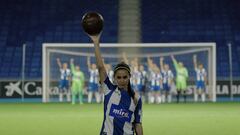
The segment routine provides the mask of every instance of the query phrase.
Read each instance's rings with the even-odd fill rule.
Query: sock
[[[165,103],[166,96],[164,95],[166,94],[162,95],[162,102]]]
[[[82,104],[83,102],[83,92],[81,90],[79,93],[79,103]]]
[[[168,103],[171,103],[171,97],[173,96],[169,95],[167,96],[168,98]]]
[[[179,103],[180,91],[177,91],[177,103]]]
[[[196,93],[194,93],[194,101],[197,102],[198,100],[198,94]]]
[[[72,104],[75,104],[76,100],[76,96],[73,92],[72,94]]]
[[[61,92],[59,95],[59,101],[62,102],[63,100],[63,94]]]
[[[90,92],[88,94],[88,103],[91,103],[92,101],[92,94],[94,93]]]
[[[203,93],[201,94],[202,102],[205,102],[205,93]]]

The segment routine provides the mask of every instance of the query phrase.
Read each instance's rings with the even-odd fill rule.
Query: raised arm
[[[60,58],[55,59],[57,60],[57,63],[60,69],[62,69],[62,65],[60,59]]]
[[[74,75],[75,73],[75,72],[74,59],[72,58],[71,57],[70,62],[71,71]]]
[[[125,52],[122,52],[122,60],[127,64],[129,64],[129,61],[128,60]]]
[[[194,54],[193,59],[194,69],[197,69],[197,56],[195,55]]]
[[[176,61],[175,57],[173,56],[175,55],[171,55],[171,57],[172,61]]]
[[[149,69],[151,69],[152,71],[153,67],[153,62],[151,58],[149,57],[147,57],[147,61]]]
[[[163,62],[164,58],[162,57],[160,57],[160,70],[163,71],[164,70],[163,66]]]
[[[92,69],[91,68],[90,56],[88,56],[87,59],[87,63],[88,69]]]
[[[105,80],[107,76],[107,74],[103,61],[100,50],[100,40],[99,42],[100,38],[100,35],[96,36],[90,36],[90,37],[92,40],[94,44],[95,50],[95,54],[97,67],[99,72],[100,78],[100,83],[102,84]]]
[[[175,69],[178,70],[178,63],[174,56],[175,55],[171,55],[171,58],[173,62]]]

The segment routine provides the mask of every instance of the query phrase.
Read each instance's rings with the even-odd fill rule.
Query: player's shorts
[[[177,82],[176,85],[177,90],[186,90],[187,89],[187,85],[185,81],[181,81],[183,82]]]
[[[163,91],[165,91],[169,92],[170,90],[170,85],[169,87],[168,83],[163,83]]]
[[[84,88],[82,82],[74,82],[73,81],[72,86],[71,88],[73,93],[77,93],[82,91]]]
[[[197,90],[201,89],[202,90],[206,89],[205,88],[205,84],[204,81],[198,81],[197,80],[196,85]]]
[[[67,91],[69,88],[69,81],[67,80],[60,80],[59,86],[59,90],[60,92]]]
[[[154,92],[160,91],[160,86],[154,85],[152,85],[151,88],[152,91],[156,91]]]
[[[98,90],[98,85],[99,84],[95,83],[90,82],[88,87],[89,91],[93,92],[97,92]]]
[[[140,85],[136,85],[136,91],[139,92],[143,92],[144,88],[144,85],[138,84]]]

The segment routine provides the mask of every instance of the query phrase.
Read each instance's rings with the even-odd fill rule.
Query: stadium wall
[[[22,88],[22,82],[20,81],[8,80],[10,81],[1,81],[0,84],[0,98],[21,98],[22,96],[23,91]],[[42,96],[42,81],[36,80],[29,80],[25,82],[24,89],[24,98],[41,98]],[[218,99],[220,97],[229,97],[230,82],[228,81],[217,81],[216,91]],[[233,81],[232,90],[234,97],[240,97],[240,82],[238,79],[237,81]],[[56,83],[56,87],[55,87],[51,89],[51,93],[54,95],[58,95],[58,91],[57,82]],[[193,94],[194,86],[195,85],[190,85],[188,88],[188,94],[191,95]]]

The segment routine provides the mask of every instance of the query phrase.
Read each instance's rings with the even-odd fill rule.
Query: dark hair
[[[121,62],[117,64],[114,68],[114,77],[117,70],[118,72],[119,69],[123,69],[128,71],[129,75],[131,75],[131,71],[129,66],[124,62]]]
[[[129,66],[124,62],[121,62],[117,64],[114,68],[114,77],[116,73],[116,72],[121,69],[122,69],[126,70],[129,74],[131,77],[131,70]],[[134,99],[135,92],[133,90],[130,84],[130,80],[129,79],[128,86],[128,94]]]

